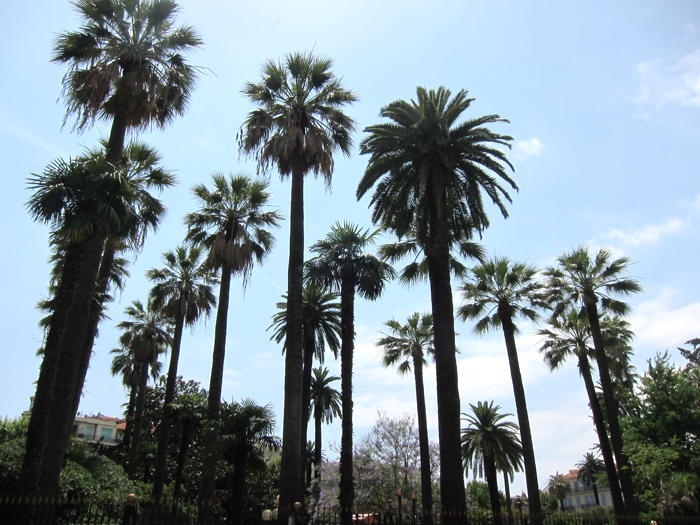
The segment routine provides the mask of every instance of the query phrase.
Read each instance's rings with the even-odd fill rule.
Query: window
[[[577,496],[576,499],[576,504],[577,508],[581,508],[581,500],[580,496]]]
[[[607,506],[606,499],[606,495],[603,493],[601,493],[600,496],[601,506]]]
[[[105,441],[109,442],[112,441],[113,431],[112,429],[105,428],[101,428],[101,438]]]

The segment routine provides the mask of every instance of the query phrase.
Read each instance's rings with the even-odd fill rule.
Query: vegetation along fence
[[[32,498],[27,500],[11,497],[0,497],[0,524],[15,525],[223,525],[227,523],[224,510],[220,507],[199,505],[191,501],[167,501],[157,504],[151,501],[138,501],[134,498],[112,499],[80,499],[49,501]],[[617,517],[611,514],[595,517],[556,512],[535,521],[547,525],[700,525],[700,515]],[[421,513],[414,513],[409,509],[401,513],[394,510],[390,512],[357,513],[353,515],[353,525],[424,525]],[[510,518],[504,515],[495,520],[491,513],[480,511],[470,511],[456,516],[452,515],[450,522],[462,525],[535,525],[529,514],[516,513]],[[295,525],[340,525],[340,515],[333,509],[318,508],[309,516],[295,516]],[[444,517],[438,513],[431,518],[432,525],[441,525]],[[273,521],[265,522],[261,515],[260,523],[273,525]]]

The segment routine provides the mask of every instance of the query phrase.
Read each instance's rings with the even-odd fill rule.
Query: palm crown
[[[196,78],[195,69],[187,64],[182,54],[200,46],[202,42],[193,28],[187,26],[175,27],[175,17],[178,11],[177,3],[172,0],[77,0],[73,3],[83,19],[83,26],[77,31],[60,34],[54,48],[53,61],[70,64],[70,68],[63,81],[64,95],[67,101],[68,114],[77,114],[76,128],[83,128],[97,118],[112,118],[119,111],[126,112],[126,126],[141,128],[153,123],[163,126],[177,115],[184,113]]]
[[[189,228],[187,236],[188,240],[197,245],[201,244],[209,250],[207,264],[214,269],[226,264],[234,273],[241,273],[247,282],[254,261],[262,262],[274,244],[274,237],[266,228],[277,227],[281,216],[275,211],[263,211],[271,196],[266,183],[252,180],[248,176],[215,174],[212,178],[213,186],[211,190],[201,183],[193,187],[192,192],[202,203],[200,211],[187,214],[185,220]]]
[[[473,330],[478,333],[495,329],[501,326],[502,316],[507,315],[512,318],[519,316],[535,321],[538,317],[537,309],[546,307],[541,283],[536,280],[537,270],[532,266],[522,263],[515,263],[506,258],[497,257],[472,269],[470,277],[464,282],[461,288],[465,304],[458,309],[458,314],[463,320],[480,318]]]
[[[391,335],[386,335],[377,342],[377,346],[383,347],[383,364],[387,367],[399,363],[398,370],[400,374],[410,373],[413,362],[425,366],[426,362],[425,355],[434,356],[433,337],[433,317],[429,314],[421,314],[417,312],[409,317],[406,324],[402,325],[394,318],[384,324],[390,329]]]
[[[295,164],[299,165],[304,173],[312,169],[316,175],[321,174],[329,185],[333,171],[333,152],[337,150],[349,156],[352,143],[351,134],[354,130],[354,121],[342,112],[342,108],[358,99],[353,91],[346,90],[330,70],[333,62],[329,59],[316,57],[309,53],[290,53],[283,62],[268,61],[262,66],[260,83],[246,82],[243,93],[260,108],[252,111],[243,125],[239,143],[241,149],[248,154],[255,153],[259,166],[264,170],[271,163],[277,165],[280,175],[284,177],[291,174]]]

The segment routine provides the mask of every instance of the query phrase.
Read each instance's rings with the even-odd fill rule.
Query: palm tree
[[[265,467],[262,451],[266,449],[278,450],[280,446],[280,439],[273,435],[275,427],[275,418],[270,405],[260,406],[251,399],[245,399],[240,403],[223,404],[217,421],[212,422],[212,429],[218,436],[216,450],[222,455],[229,458],[233,466],[233,470],[231,492],[232,496],[228,514],[232,524],[242,525],[243,519],[244,498],[246,493],[246,478],[252,469]]]
[[[161,354],[165,353],[172,340],[169,322],[161,310],[154,309],[150,300],[145,307],[139,300],[132,301],[132,305],[125,309],[125,314],[132,319],[119,323],[116,327],[123,331],[119,340],[122,347],[128,349],[133,356],[133,365],[138,371],[139,382],[138,389],[138,397],[136,403],[127,470],[127,474],[131,477],[135,474],[138,452],[140,445],[142,425],[149,371]]]
[[[320,287],[310,283],[306,283],[303,293],[303,371],[302,421],[307,423],[302,426],[302,443],[304,447],[302,457],[306,456],[307,433],[309,417],[310,393],[314,355],[318,359],[320,364],[324,363],[326,345],[337,359],[340,346],[340,335],[341,331],[340,314],[340,305],[337,301],[337,294],[329,293]],[[273,324],[269,328],[276,328],[272,338],[278,343],[284,340],[286,349],[287,327],[287,302],[277,303],[278,313],[273,316]],[[306,472],[305,461],[300,467]],[[309,483],[304,483],[307,488]],[[304,471],[302,478],[306,475]]]
[[[334,382],[340,380],[340,377],[334,376],[329,376],[329,370],[324,367],[313,368],[310,390],[310,406],[313,410],[315,426],[315,454],[314,461],[316,478],[320,475],[320,468],[322,461],[322,423],[330,424],[334,418],[341,417],[341,396],[339,392],[330,386]]]
[[[596,479],[596,475],[601,472],[605,472],[605,466],[602,460],[589,451],[580,462],[576,464],[578,471],[577,480],[585,486],[591,485],[593,489],[596,505],[600,507],[600,503]]]
[[[169,251],[163,254],[165,267],[161,269],[152,269],[147,272],[147,278],[156,283],[149,294],[154,308],[160,310],[173,320],[174,330],[163,405],[163,411],[158,436],[158,445],[152,497],[158,502],[162,497],[166,474],[166,466],[170,432],[170,420],[168,416],[175,394],[179,356],[184,326],[193,327],[201,316],[207,318],[216,302],[211,286],[218,282],[210,270],[201,263],[202,250],[198,247],[179,246],[175,251]]]
[[[477,406],[470,404],[473,415],[463,414],[464,418],[469,426],[462,429],[461,437],[462,449],[462,457],[465,470],[472,469],[474,476],[485,477],[488,485],[491,505],[496,524],[502,523],[500,502],[497,483],[497,469],[506,465],[517,465],[523,453],[522,447],[517,434],[519,428],[515,423],[503,420],[512,414],[499,414],[500,406],[494,406],[494,403],[478,402]]]
[[[537,271],[534,267],[521,263],[515,263],[505,258],[497,257],[472,269],[469,279],[464,281],[461,289],[465,304],[458,309],[458,316],[463,320],[479,319],[473,330],[477,333],[483,333],[501,327],[503,331],[507,350],[522,441],[523,457],[531,515],[537,519],[542,516],[536,469],[535,456],[523,383],[520,370],[514,334],[519,330],[512,320],[520,316],[533,321],[539,318],[535,309],[547,307],[541,292],[542,285],[535,280]]]
[[[326,288],[340,291],[341,307],[341,368],[342,424],[340,462],[340,481],[339,502],[341,509],[341,525],[351,525],[354,507],[353,460],[352,378],[354,345],[354,308],[355,292],[365,299],[374,300],[379,298],[388,279],[392,278],[395,273],[390,265],[365,252],[364,249],[375,242],[378,231],[371,233],[355,225],[335,223],[326,237],[313,245],[310,250],[317,255],[305,264],[309,280]]]
[[[564,500],[571,489],[567,481],[565,480],[564,475],[557,472],[555,475],[550,476],[548,487],[548,492],[560,502],[560,508],[561,512],[565,512]]]
[[[47,495],[56,493],[66,445],[70,436],[92,349],[92,341],[96,332],[112,271],[105,271],[103,252],[106,239],[115,232],[128,236],[135,245],[142,240],[148,226],[155,226],[164,209],[163,204],[148,193],[151,188],[160,189],[173,183],[173,175],[158,166],[159,156],[150,147],[134,143],[125,151],[126,160],[116,170],[106,159],[103,150],[89,150],[82,156],[70,161],[56,160],[40,175],[34,175],[28,184],[35,192],[27,205],[34,218],[53,225],[52,242],[62,245],[65,251],[61,277],[53,299],[54,308],[44,346],[44,360],[40,373],[35,400],[39,409],[34,412],[28,433],[27,446],[19,490],[27,494],[38,490]],[[48,428],[52,429],[52,439],[47,443]],[[113,251],[108,265],[113,268],[114,256]]]
[[[482,232],[489,224],[482,200],[482,189],[503,214],[508,216],[503,200],[511,200],[500,180],[517,189],[513,180],[507,175],[505,166],[511,166],[503,152],[494,146],[508,146],[512,138],[491,132],[486,125],[505,121],[494,114],[456,124],[471,102],[464,89],[451,98],[451,92],[443,87],[436,91],[418,87],[416,101],[397,100],[381,109],[380,116],[389,118],[391,122],[368,127],[369,136],[361,142],[361,153],[371,155],[367,168],[357,190],[358,200],[375,185],[373,221],[391,230],[401,239],[411,228],[415,228],[429,263],[432,310],[434,320],[440,453],[440,478],[442,506],[447,509],[464,512],[466,506],[463,473],[457,459],[460,455],[460,410],[455,343],[454,314],[450,276],[450,249],[453,242],[470,239],[474,230]],[[448,515],[448,521],[457,520],[458,511]]]
[[[557,305],[554,311],[555,315],[564,310],[570,304],[585,309],[590,326],[604,399],[611,442],[618,468],[620,483],[625,502],[625,507],[628,514],[637,515],[637,509],[629,469],[629,462],[623,450],[622,436],[619,424],[617,402],[615,398],[600,323],[599,302],[603,311],[610,312],[622,317],[629,313],[629,306],[611,295],[627,295],[641,291],[641,287],[635,279],[622,277],[629,265],[629,259],[625,257],[612,260],[612,253],[606,249],[601,249],[592,257],[587,247],[579,247],[569,254],[565,253],[557,259],[558,266],[550,268],[546,271],[551,298]]]
[[[354,121],[342,112],[344,107],[358,99],[356,95],[343,87],[341,81],[331,72],[332,60],[298,52],[287,55],[284,62],[267,61],[262,68],[259,83],[246,83],[243,92],[258,108],[250,113],[243,125],[239,145],[240,149],[248,155],[254,155],[260,169],[265,170],[271,165],[276,166],[282,179],[291,177],[290,236],[287,294],[289,325],[297,328],[290,331],[286,341],[285,378],[285,401],[283,419],[283,443],[280,482],[280,521],[286,522],[295,501],[303,501],[303,488],[301,480],[302,419],[303,317],[303,267],[304,259],[303,188],[305,175],[312,171],[317,175],[322,175],[329,188],[334,164],[333,154],[339,151],[349,157],[352,144],[351,135],[354,130]]]
[[[252,180],[244,175],[225,175],[216,173],[212,177],[213,186],[211,190],[201,183],[193,187],[192,192],[201,203],[201,210],[186,215],[185,221],[188,226],[187,239],[195,245],[205,247],[208,251],[206,266],[212,269],[220,269],[220,284],[207,412],[207,420],[217,420],[221,399],[231,275],[242,275],[244,287],[248,280],[255,261],[262,264],[274,243],[274,237],[266,228],[278,227],[280,216],[276,211],[264,211],[271,197],[266,183]],[[209,453],[203,470],[200,491],[201,501],[209,504],[213,501],[215,478],[214,464],[216,457]],[[210,432],[205,441],[205,449],[211,452],[216,441],[216,435]]]
[[[193,28],[187,26],[175,27],[175,18],[179,8],[174,0],[74,0],[74,4],[84,22],[78,31],[59,34],[54,49],[53,61],[68,64],[70,69],[63,78],[63,93],[67,106],[67,116],[77,115],[76,129],[82,130],[98,118],[112,121],[106,156],[108,162],[117,164],[121,159],[127,129],[144,129],[154,124],[162,128],[176,116],[184,113],[196,80],[195,68],[187,64],[182,55],[200,46],[202,42]]]
[[[432,524],[432,512],[433,506],[430,457],[423,375],[423,368],[426,364],[425,355],[434,357],[433,338],[433,317],[429,314],[421,314],[417,312],[408,318],[406,324],[402,325],[394,319],[384,323],[390,330],[391,335],[386,335],[376,343],[383,349],[383,363],[386,368],[398,364],[398,374],[408,374],[413,369],[415,381],[421,467],[421,488],[424,513],[422,521],[428,525]]]
[[[185,463],[188,456],[189,445],[192,432],[201,421],[205,418],[206,412],[206,397],[193,392],[184,392],[177,397],[173,402],[170,410],[166,416],[172,425],[180,429],[180,444],[174,483],[173,499],[178,500],[180,496]]]
[[[616,514],[621,515],[625,513],[624,503],[612,451],[608,437],[605,419],[597,395],[589,359],[593,354],[591,347],[592,342],[590,326],[585,311],[581,312],[576,308],[570,306],[557,316],[549,319],[547,328],[539,329],[537,334],[546,338],[540,349],[550,370],[554,370],[563,364],[567,357],[576,356],[580,373],[585,385],[602,455],[604,460],[614,508]],[[609,332],[606,329],[603,333],[605,338]],[[605,324],[610,327],[610,320]]]

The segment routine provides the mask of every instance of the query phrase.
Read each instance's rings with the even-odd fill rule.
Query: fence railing
[[[135,498],[109,499],[64,499],[52,500],[37,498],[0,497],[0,525],[223,525],[227,523],[225,512],[218,505],[201,505],[194,501],[165,501],[158,503],[151,501],[139,501]],[[505,513],[495,517],[489,512],[476,510],[463,512],[443,512],[424,517],[419,508],[414,512],[410,505],[400,513],[395,508],[390,511],[358,510],[352,514],[353,525],[457,525],[691,525],[700,524],[700,515],[668,516],[616,516],[611,514],[595,517],[572,513],[555,512],[536,520],[527,514],[516,511],[510,517]],[[296,515],[292,518],[294,525],[340,525],[340,515],[336,508],[315,508],[308,514]],[[260,516],[259,523],[275,524],[274,519],[266,522]]]

